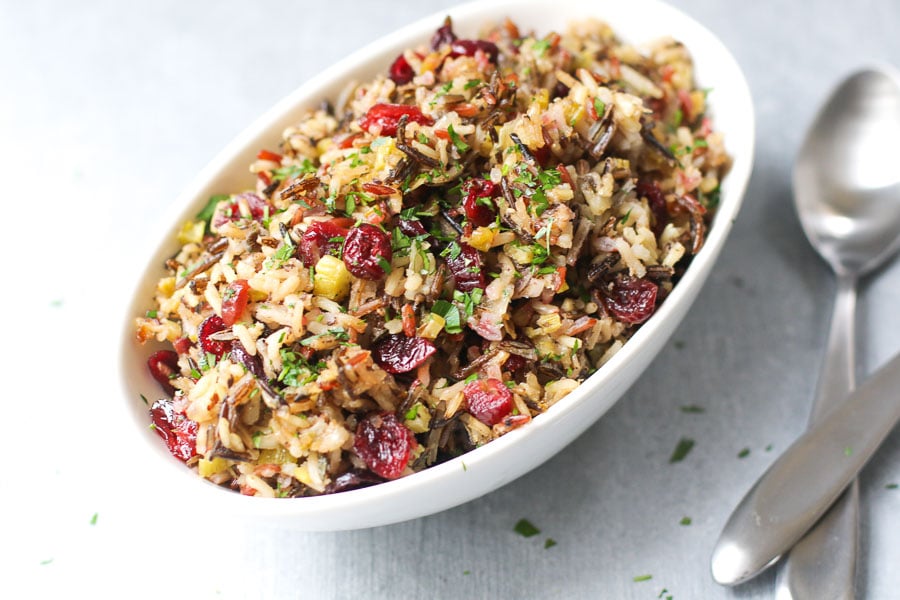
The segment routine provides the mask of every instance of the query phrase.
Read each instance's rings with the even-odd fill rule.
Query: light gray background
[[[201,167],[253,119],[313,74],[373,39],[453,3],[444,1],[392,2],[157,1],[141,3],[2,0],[0,4],[0,167],[4,182],[1,234],[5,280],[0,292],[5,328],[0,423],[7,437],[0,488],[0,580],[18,595],[40,597],[86,590],[144,597],[471,598],[657,598],[664,588],[677,599],[773,598],[773,573],[731,591],[714,585],[708,571],[709,554],[726,517],[751,483],[804,428],[822,354],[834,289],[833,277],[804,240],[791,203],[791,161],[818,103],[843,74],[874,59],[900,64],[900,4],[893,0],[842,2],[672,0],[722,38],[746,71],[757,110],[757,155],[746,201],[723,255],[690,314],[644,378],[599,422],[544,466],[484,498],[431,517],[366,531],[312,534],[205,519],[203,507],[148,501],[129,492],[117,470],[139,470],[141,457],[128,456],[108,407],[118,401],[112,359],[122,273],[143,262],[135,246]],[[895,432],[862,477],[861,598],[900,598],[900,491],[884,487],[900,480],[900,433]],[[900,265],[896,261],[864,284],[859,309],[861,375],[900,350]],[[696,447],[682,463],[667,462],[682,435],[696,439]],[[513,525],[525,516],[543,531],[529,540],[514,534]],[[685,414],[680,405],[703,405],[704,414]]]

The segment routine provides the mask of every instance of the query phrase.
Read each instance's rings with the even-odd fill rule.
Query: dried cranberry
[[[646,279],[640,279],[628,276],[620,276],[613,280],[609,288],[604,288],[602,296],[604,307],[620,321],[627,323],[637,324],[646,321],[655,311],[658,289],[657,285]]]
[[[526,358],[520,355],[510,354],[504,364],[504,368],[511,373],[516,374],[528,366],[528,362]]]
[[[655,235],[659,236],[665,227],[671,220],[668,210],[664,194],[656,183],[651,181],[642,180],[637,183],[636,190],[638,197],[646,198],[650,209],[654,217],[653,230]]]
[[[196,449],[196,439],[198,428],[198,423],[189,419],[184,415],[175,411],[173,401],[169,399],[161,399],[154,402],[149,411],[154,430],[163,438],[170,453],[179,460],[186,461],[197,454]]]
[[[513,410],[513,401],[511,392],[501,380],[493,378],[475,380],[467,384],[463,390],[469,412],[476,418],[488,426],[492,426],[499,422]]]
[[[233,340],[230,349],[230,357],[232,361],[242,364],[247,370],[258,378],[265,381],[266,377],[258,354],[252,356],[238,340]]]
[[[436,348],[429,340],[418,337],[410,337],[400,334],[388,334],[375,345],[372,352],[373,360],[386,371],[393,374],[406,373],[416,368],[422,364],[432,355],[436,352]]]
[[[490,180],[475,178],[467,181],[462,185],[463,201],[463,208],[467,218],[474,226],[489,226],[495,219],[496,211],[492,198],[496,194],[497,186]]]
[[[408,463],[411,452],[419,445],[412,433],[393,413],[385,412],[370,415],[360,421],[354,439],[354,449],[358,456],[364,460],[368,468],[376,474],[387,479],[395,479],[401,475]]]
[[[392,258],[391,238],[388,234],[376,226],[369,224],[363,224],[350,230],[346,237],[343,249],[343,260],[351,274],[359,278],[376,281],[386,275],[384,265],[389,264]]]
[[[243,279],[237,279],[226,286],[222,298],[222,306],[221,310],[223,322],[227,326],[231,326],[238,321],[247,306],[249,297],[249,284],[247,280]]]
[[[270,204],[255,194],[251,193],[244,193],[235,197],[225,210],[218,212],[216,217],[213,222],[214,227],[218,227],[229,221],[237,221],[246,217],[241,213],[240,202],[241,198],[245,201],[250,214],[250,218],[256,221],[261,221],[268,215],[272,214],[272,208]]]
[[[151,374],[168,394],[174,394],[175,390],[171,383],[171,377],[179,374],[178,363],[178,354],[170,350],[160,350],[151,355],[147,361],[147,365]]]
[[[459,244],[460,251],[458,253],[448,252],[445,258],[447,266],[455,278],[455,289],[465,293],[479,287],[484,289],[486,285],[482,259],[479,251],[465,242]]]
[[[457,37],[452,30],[452,24],[449,18],[447,18],[442,26],[437,29],[430,42],[432,50],[437,50],[445,44],[449,44],[455,41]]]
[[[211,339],[211,336],[228,328],[222,318],[216,315],[212,315],[203,321],[200,325],[198,331],[198,337],[201,349],[205,352],[213,354],[219,359],[227,353],[230,348],[229,342]]]
[[[424,125],[433,125],[433,120],[427,116],[416,106],[382,103],[378,103],[371,107],[367,113],[360,119],[359,124],[363,130],[369,130],[374,126],[380,127],[381,135],[392,136],[396,134],[401,117],[406,116],[409,122],[414,122]]]
[[[420,220],[404,219],[401,218],[398,223],[398,227],[402,233],[410,237],[415,237],[429,234]]]
[[[301,236],[298,246],[298,254],[305,267],[314,266],[322,256],[328,254],[340,257],[342,246],[349,230],[332,220],[330,221],[318,221],[311,223]]]
[[[389,69],[389,76],[391,80],[398,85],[402,85],[408,83],[414,78],[415,74],[412,68],[402,53],[400,54],[391,65]]]
[[[466,56],[474,56],[479,49],[489,57],[490,61],[496,64],[499,56],[499,49],[494,43],[484,40],[456,40],[451,43],[451,57]]]

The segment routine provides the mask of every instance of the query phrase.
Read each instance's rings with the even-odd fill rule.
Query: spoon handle
[[[730,517],[714,549],[711,563],[713,579],[724,585],[734,585],[752,578],[793,546],[827,510],[853,480],[900,419],[900,354],[881,368],[858,388],[841,404],[799,438],[766,472],[744,498]]]
[[[792,548],[784,560],[776,581],[776,597],[782,600],[833,599],[850,600],[854,598],[858,544],[858,485],[855,481],[817,524]],[[855,386],[855,323],[856,283],[853,277],[839,276],[835,301],[825,357],[810,417],[810,427],[821,420],[823,416],[840,404]]]

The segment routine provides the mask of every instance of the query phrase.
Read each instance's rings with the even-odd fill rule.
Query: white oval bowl
[[[709,274],[736,217],[751,170],[754,147],[754,114],[749,90],[739,66],[720,40],[691,18],[658,0],[504,0],[465,4],[427,17],[363,48],[312,79],[268,111],[221,152],[179,197],[136,284],[122,327],[120,361],[121,402],[125,404],[134,430],[129,437],[139,447],[131,449],[144,481],[180,506],[203,507],[203,511],[277,520],[283,525],[305,530],[337,530],[373,527],[428,515],[471,500],[504,485],[549,459],[603,415],[645,370],[679,324]],[[291,499],[268,499],[244,496],[208,483],[171,456],[161,441],[148,427],[150,420],[140,394],[153,398],[159,389],[145,366],[150,350],[135,341],[133,319],[147,309],[165,260],[177,250],[175,235],[179,224],[193,217],[212,194],[251,188],[255,184],[247,169],[259,148],[272,146],[303,111],[317,106],[323,98],[335,98],[349,80],[365,81],[382,72],[403,49],[426,43],[448,13],[459,37],[474,37],[485,24],[511,17],[523,31],[533,30],[539,35],[562,30],[572,21],[592,17],[608,22],[620,38],[635,45],[668,35],[684,43],[693,57],[698,87],[714,89],[708,100],[715,129],[722,132],[734,165],[722,184],[721,202],[704,246],[660,308],[607,364],[586,380],[580,387],[523,427],[466,454],[407,477],[366,488],[325,496]]]

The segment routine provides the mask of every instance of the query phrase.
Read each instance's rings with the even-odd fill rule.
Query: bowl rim
[[[504,455],[541,430],[550,430],[576,412],[588,395],[601,389],[655,337],[686,300],[697,292],[725,242],[742,203],[752,169],[755,141],[755,120],[749,87],[737,61],[715,35],[684,12],[659,0],[632,0],[624,11],[641,15],[653,10],[671,20],[673,32],[698,61],[691,44],[701,41],[721,54],[716,58],[734,72],[730,84],[743,104],[746,131],[743,140],[724,139],[733,163],[722,185],[722,199],[704,245],[684,275],[660,307],[607,363],[573,391],[525,426],[512,431],[486,445],[412,475],[365,488],[328,495],[288,499],[247,497],[210,483],[167,454],[164,446],[154,439],[157,455],[169,460],[147,459],[153,475],[160,478],[158,482],[187,494],[200,493],[205,501],[228,513],[298,518],[306,528],[331,530],[373,526],[419,517],[446,509],[485,494],[526,472],[528,468],[493,486],[480,486],[474,493],[448,499],[441,506],[409,511],[408,516],[367,519],[364,525],[341,526],[336,516],[366,509],[369,504],[402,500],[416,488],[429,487],[441,480],[451,483],[461,473],[472,471]],[[173,226],[194,214],[204,198],[204,190],[224,173],[227,165],[246,152],[253,142],[281,121],[316,103],[326,89],[346,84],[348,73],[385,61],[396,49],[425,42],[447,14],[463,26],[459,30],[472,29],[473,19],[483,23],[497,15],[518,13],[565,5],[578,6],[586,15],[609,22],[618,35],[616,20],[604,18],[603,8],[614,0],[602,0],[582,7],[576,0],[496,0],[491,2],[475,1],[442,10],[422,18],[368,44],[315,75],[266,111],[228,144],[202,169],[177,197],[135,256],[150,257],[129,282],[118,347],[119,389],[123,398],[115,397],[116,402],[131,404],[129,421],[143,432],[143,440],[149,439],[146,411],[135,396],[136,385],[129,380],[128,353],[134,345],[133,325],[135,315],[141,314],[149,302],[139,293],[160,269],[160,258],[168,247],[174,247]],[[618,395],[601,412],[605,412],[617,401]],[[709,102],[714,113],[717,105],[714,97]],[[544,456],[540,463],[551,457],[555,451]],[[316,523],[318,517],[330,523]]]

